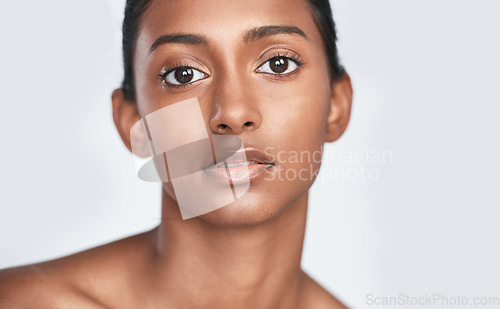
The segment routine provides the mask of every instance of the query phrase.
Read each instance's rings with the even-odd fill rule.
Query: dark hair
[[[125,15],[123,23],[123,47],[124,77],[122,85],[126,100],[133,100],[135,97],[135,92],[133,68],[133,57],[139,28],[141,21],[141,17],[150,5],[153,0],[126,0]],[[307,0],[316,25],[322,37],[329,64],[329,73],[331,78],[334,79],[341,77],[344,72],[344,68],[339,61],[338,52],[336,43],[337,39],[335,25],[329,0]]]

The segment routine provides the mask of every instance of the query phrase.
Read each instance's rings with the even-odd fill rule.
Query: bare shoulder
[[[304,287],[303,292],[305,296],[304,297],[303,308],[328,309],[344,309],[349,308],[319,284],[305,272],[303,272],[304,278]]]
[[[114,303],[117,294],[112,292],[129,288],[130,278],[134,276],[134,271],[141,271],[136,268],[144,264],[139,262],[147,253],[148,232],[126,238],[107,244],[54,260],[31,265],[16,267],[0,270],[0,308],[66,308],[70,307],[89,308],[106,308],[108,303]]]
[[[63,308],[73,304],[79,304],[84,308],[96,308],[93,299],[67,282],[64,275],[57,273],[50,273],[45,270],[44,264],[30,265],[5,269],[0,271],[0,308]]]

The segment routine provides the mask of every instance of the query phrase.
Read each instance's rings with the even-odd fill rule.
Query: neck
[[[306,222],[308,193],[305,194],[281,214],[257,225],[241,227],[222,227],[211,224],[198,217],[183,221],[179,215],[171,215],[178,205],[163,190],[162,203],[162,212],[164,217],[168,213],[168,219],[164,219],[156,230],[155,241],[158,253],[155,263],[155,274],[159,279],[156,284],[173,307],[242,308],[294,308],[297,302],[302,281],[304,275],[300,267],[302,249]]]

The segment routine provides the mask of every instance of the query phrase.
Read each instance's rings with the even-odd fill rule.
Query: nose
[[[255,95],[249,83],[238,79],[233,75],[231,80],[226,79],[217,81],[214,102],[214,107],[210,121],[210,128],[213,133],[218,134],[231,134],[238,135],[248,131],[253,131],[260,127],[262,119],[257,100]]]

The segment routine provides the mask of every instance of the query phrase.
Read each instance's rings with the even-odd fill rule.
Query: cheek
[[[266,105],[267,107],[263,114],[266,115],[268,135],[273,135],[273,144],[279,146],[283,150],[295,150],[314,151],[324,143],[326,130],[326,123],[329,104],[329,97],[327,83],[313,83],[309,82],[295,86],[288,96],[282,98],[278,98]]]

